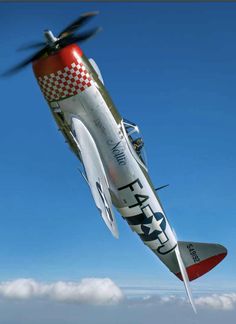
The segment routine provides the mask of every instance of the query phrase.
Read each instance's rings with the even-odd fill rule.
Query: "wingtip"
[[[115,233],[114,236],[116,239],[119,239],[119,233]]]
[[[114,238],[119,239],[119,232],[117,227],[115,223],[115,227],[112,227],[111,231],[114,237]]]

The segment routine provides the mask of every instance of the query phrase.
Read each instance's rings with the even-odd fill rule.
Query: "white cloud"
[[[25,278],[11,281],[0,282],[0,298],[5,299],[19,299],[24,300],[36,298],[48,299],[60,302],[69,302],[82,304],[107,305],[118,304],[124,299],[124,295],[120,288],[109,278],[87,278],[83,279],[79,282],[72,282],[60,281],[53,283],[47,283],[39,282],[33,279],[23,279]],[[162,306],[166,304],[175,306],[177,305],[181,307],[188,304],[187,299],[181,294],[172,293],[172,294],[158,294],[157,290],[153,294],[149,294],[146,288],[143,293],[140,288],[137,295],[137,290],[135,290],[136,296],[127,291],[126,298],[128,305],[134,307],[145,306]],[[222,294],[212,294],[194,298],[194,302],[198,308],[206,309],[225,310],[236,310],[236,293],[224,293]]]
[[[20,279],[0,283],[0,297],[4,298],[13,299],[47,298],[62,302],[70,302],[90,304],[101,305],[118,304],[123,298],[123,294],[119,287],[109,278],[86,278],[78,282],[67,282],[61,281],[49,284],[35,281],[34,279]]]
[[[133,295],[130,294],[131,298],[129,298],[129,302],[130,306],[134,307],[138,307],[141,305],[149,307],[152,306],[165,306],[163,305],[184,307],[189,304],[187,297],[183,294],[179,292],[176,293],[174,292],[168,294],[164,294],[163,291],[158,292],[156,289],[153,293],[153,290],[148,291],[148,289],[141,289],[133,291]],[[230,293],[217,293],[200,296],[194,298],[194,302],[198,309],[206,309],[230,311],[231,310],[236,310],[236,295],[235,291]],[[129,291],[132,291],[131,288]]]
[[[207,308],[211,308],[219,310],[231,310],[236,309],[236,293],[227,293],[223,294],[215,294],[208,296],[199,297],[195,299],[195,304],[199,306],[200,307]]]
[[[211,295],[194,298],[194,302],[198,309],[199,308],[206,309],[223,310],[227,311],[236,309],[236,293],[226,293],[222,294],[213,294]],[[182,306],[187,304],[188,303],[188,299],[186,297],[173,295],[169,295],[165,296],[150,296],[148,299],[147,297],[142,299],[143,303],[146,304],[156,304],[154,303],[161,305],[166,304],[177,305]]]

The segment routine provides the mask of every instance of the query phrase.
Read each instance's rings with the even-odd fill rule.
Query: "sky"
[[[236,3],[48,3],[0,3],[1,48],[0,55],[1,72],[27,57],[31,52],[16,51],[21,45],[32,41],[43,40],[43,30],[49,28],[57,33],[82,13],[93,10],[100,10],[100,15],[90,22],[88,27],[103,26],[102,32],[81,46],[86,55],[95,59],[102,73],[105,85],[122,116],[138,124],[143,134],[151,179],[156,187],[169,183],[169,187],[159,193],[169,220],[176,232],[179,240],[220,243],[228,248],[228,257],[208,274],[192,284],[194,294],[200,309],[199,322],[219,323],[225,320],[232,324],[236,314],[235,292],[236,244],[235,235],[236,223],[235,200],[236,166],[235,133],[236,101],[235,92],[236,70]],[[183,323],[189,318],[189,323],[198,321],[191,315],[191,308],[183,301],[184,287],[143,244],[117,213],[117,221],[120,234],[119,240],[114,239],[99,216],[88,187],[78,172],[79,162],[69,149],[62,136],[58,131],[30,67],[7,79],[0,79],[1,98],[0,157],[0,305],[5,311],[0,313],[0,322],[15,324],[19,318],[25,323],[30,323],[34,314],[40,314],[45,323],[79,323],[78,317],[84,323],[116,323],[141,323],[149,316],[165,319],[168,324],[178,314]],[[102,290],[104,278],[108,278],[110,284],[102,297],[102,306],[90,305],[91,291],[81,300],[81,284],[85,278],[95,278],[86,282],[86,289]],[[114,305],[110,305],[110,292],[115,299]],[[61,291],[66,292],[66,297],[61,298]]]

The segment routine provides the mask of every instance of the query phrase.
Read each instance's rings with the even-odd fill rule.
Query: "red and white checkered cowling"
[[[45,97],[48,102],[57,101],[73,96],[82,92],[86,89],[91,86],[93,81],[82,60],[82,51],[78,46],[74,44],[62,49],[55,54],[50,56],[41,58],[33,63],[33,69],[38,82],[43,93]]]

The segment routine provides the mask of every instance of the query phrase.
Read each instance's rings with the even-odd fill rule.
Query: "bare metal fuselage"
[[[136,152],[133,147],[126,132],[121,118],[110,98],[104,86],[93,67],[84,55],[78,58],[86,68],[91,77],[91,86],[84,91],[70,97],[52,101],[50,104],[53,114],[61,130],[62,130],[74,152],[81,158],[79,147],[76,142],[76,134],[72,120],[76,118],[80,120],[86,128],[95,142],[105,171],[113,204],[121,214],[125,218],[132,229],[138,234],[145,244],[155,252],[165,263],[170,262],[173,257],[171,253],[175,248],[177,243],[175,238],[158,198],[152,185],[145,165]]]
[[[184,282],[190,300],[193,306],[188,280],[193,280],[209,271],[219,263],[227,255],[227,250],[219,244],[212,244],[188,242],[177,242],[148,174],[147,168],[132,140],[131,134],[128,130],[127,122],[121,118],[104,86],[103,81],[97,66],[93,61],[89,61],[83,54],[80,48],[75,45],[71,45],[62,49],[55,54],[40,59],[33,64],[34,73],[45,97],[48,102],[55,120],[74,153],[78,156],[84,167],[86,179],[89,185],[96,205],[99,209],[105,222],[115,237],[118,236],[114,215],[112,211],[112,204],[128,223],[132,230],[138,234],[141,239],[161,260],[166,266]]]

